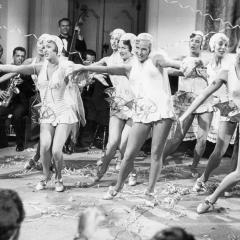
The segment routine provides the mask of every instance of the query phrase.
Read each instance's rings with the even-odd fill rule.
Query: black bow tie
[[[62,39],[66,39],[67,41],[70,37],[71,36],[64,37],[66,36],[60,35],[61,40]]]

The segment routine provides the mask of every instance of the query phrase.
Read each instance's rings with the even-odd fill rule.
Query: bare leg
[[[115,191],[119,192],[122,189],[124,182],[129,174],[133,169],[134,163],[134,159],[136,155],[142,146],[149,133],[151,128],[151,124],[138,123],[134,123],[130,131],[127,143],[127,145],[123,160],[122,162],[120,171],[118,177],[117,183],[115,187]]]
[[[40,158],[40,140],[39,140],[37,145],[37,149],[35,155],[33,156],[33,160],[36,162],[38,162]]]
[[[100,180],[104,174],[106,172],[110,162],[114,156],[118,147],[120,143],[122,131],[124,127],[125,123],[125,120],[119,119],[119,118],[115,116],[111,116],[109,126],[109,136],[105,154],[102,160],[102,163],[99,170],[98,171],[98,175],[96,179],[96,181]]]
[[[127,120],[127,122],[126,122],[124,127],[122,131],[121,138],[121,140],[119,148],[121,155],[121,156],[125,156],[124,155],[126,149],[129,133],[132,126],[132,120]]]
[[[200,178],[200,180],[204,182],[208,181],[210,175],[213,170],[218,167],[221,161],[221,160],[227,149],[236,127],[236,123],[231,122],[227,121],[220,121],[219,127],[217,141],[214,150],[209,158],[208,163],[204,172]]]
[[[234,147],[231,159],[231,165],[230,172],[234,171],[235,170],[236,170],[238,159],[239,143],[239,128],[237,128],[236,138],[234,143]]]
[[[79,134],[79,123],[74,123],[72,127],[71,135],[71,139],[74,144],[75,145],[76,145],[78,136]]]
[[[223,191],[224,191],[231,186],[235,184],[239,181],[240,181],[240,158],[238,158],[238,162],[236,170],[232,172],[225,177],[217,188],[214,192],[214,193],[209,196],[208,199],[211,203],[215,203]]]
[[[211,195],[207,197],[207,200],[211,203],[215,203],[218,199],[222,192],[224,191],[231,186],[239,181],[240,181],[240,164],[239,151],[238,154],[238,160],[236,170],[232,172],[225,177],[217,188]],[[208,210],[200,212],[201,213],[203,213],[207,211]]]
[[[175,136],[170,139],[167,140],[163,153],[163,163],[168,156],[176,151],[178,147],[181,143],[190,127],[193,121],[195,114],[194,116],[193,114],[189,116],[184,123],[186,124],[183,127],[183,135],[181,134],[179,126],[178,127],[175,131],[174,135]]]
[[[198,125],[197,142],[194,151],[194,156],[192,166],[192,168],[196,168],[201,158],[205,151],[206,146],[207,136],[209,131],[213,116],[213,113],[211,112],[207,112],[198,115]]]
[[[63,160],[63,156],[62,149],[65,142],[69,135],[72,126],[69,124],[58,124],[56,127],[56,128],[53,141],[52,150],[53,159],[55,163],[56,171],[56,179],[59,180],[62,178],[61,172],[62,170]]]
[[[153,128],[153,132],[151,148],[151,165],[149,179],[149,184],[147,190],[150,193],[154,192],[154,188],[160,172],[162,168],[162,156],[165,144],[172,124],[172,120],[170,119],[165,119],[154,123]]]
[[[49,171],[51,163],[52,153],[51,155],[51,150],[52,140],[54,135],[55,129],[51,124],[47,124],[47,123],[45,124],[41,124],[40,127],[40,161],[42,162],[43,168],[43,173],[46,179],[50,178],[49,177],[50,172]]]

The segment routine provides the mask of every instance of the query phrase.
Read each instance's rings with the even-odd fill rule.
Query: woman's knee
[[[43,154],[49,151],[51,147],[51,143],[45,142],[41,142],[40,145],[40,150],[41,154]]]
[[[152,152],[151,155],[151,161],[152,161],[156,162],[161,161],[162,155],[161,153],[156,152]]]
[[[215,160],[215,161],[219,161],[219,163],[221,159],[225,153],[226,152],[222,149],[218,148],[216,150],[215,148],[210,157],[211,158]]]
[[[125,152],[124,154],[123,161],[130,162],[134,163],[133,162],[135,157],[135,153],[133,152]]]
[[[197,140],[196,145],[198,146],[205,147],[206,145],[207,140],[207,136],[200,136],[202,137],[198,137]]]
[[[119,147],[120,141],[116,139],[110,139],[112,140],[108,141],[106,148],[109,149],[117,149],[118,145]]]
[[[63,156],[62,151],[62,149],[54,148],[52,150],[52,155],[55,161],[57,161],[62,159],[62,154]]]

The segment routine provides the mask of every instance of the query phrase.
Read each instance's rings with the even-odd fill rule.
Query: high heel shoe
[[[106,200],[112,200],[118,193],[114,188],[113,186],[110,186],[107,192],[104,196],[103,199]]]
[[[198,214],[202,214],[213,210],[214,208],[214,202],[213,204],[210,200],[206,199],[205,200],[204,202],[199,204],[197,208],[197,212]]]

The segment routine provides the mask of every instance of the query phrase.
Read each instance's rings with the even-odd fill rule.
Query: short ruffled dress
[[[56,127],[59,124],[72,124],[78,122],[77,116],[69,104],[64,97],[65,91],[67,85],[65,81],[65,77],[67,76],[68,66],[64,61],[64,65],[60,62],[58,67],[52,75],[51,79],[48,79],[47,75],[47,71],[48,61],[45,61],[40,72],[38,76],[38,81],[37,83],[41,98],[41,102],[40,123],[49,123]]]
[[[204,79],[196,75],[191,77],[179,77],[179,81],[178,92],[172,96],[173,99],[174,109],[176,116],[179,117],[185,112],[199,94],[200,95],[203,91],[208,85],[208,82]],[[208,112],[213,112],[213,98],[211,95],[201,106],[194,111],[194,114],[200,114]],[[198,124],[196,118],[195,118],[184,138],[183,141],[194,140],[197,136]],[[184,71],[190,65],[192,65],[192,62],[196,61],[197,57],[186,57],[182,62],[181,66],[181,70]],[[176,125],[177,123],[175,122],[172,127],[169,136],[173,136],[177,126]]]
[[[234,104],[232,102],[229,98],[228,87],[224,84],[213,94],[214,99],[213,103],[214,113],[213,118],[207,139],[211,142],[216,143],[220,121],[231,121],[226,112],[228,108],[229,109],[234,108]],[[227,60],[223,60],[221,67],[217,69],[217,70],[213,68],[211,63],[208,64],[207,68],[207,72],[209,76],[209,85],[213,82],[220,70],[224,69],[228,70],[230,68],[231,64]],[[235,139],[236,135],[236,130],[230,142],[232,144],[234,144]],[[215,104],[220,107],[214,107]],[[221,111],[218,109],[221,108]]]
[[[107,92],[110,98],[106,99],[110,102],[110,113],[111,117],[112,115],[116,116],[121,119],[126,120],[132,117],[132,112],[130,108],[128,106],[133,98],[133,94],[132,89],[130,86],[129,80],[124,76],[110,75],[110,79],[113,85],[113,89],[107,90]],[[115,66],[124,64],[123,60],[118,52],[117,52],[115,53],[114,53],[110,56],[105,58],[105,63],[106,61],[107,66],[111,66],[115,65]],[[129,62],[125,63],[128,64],[132,64]]]
[[[83,126],[86,124],[85,113],[82,99],[80,91],[78,86],[77,83],[69,79],[69,83],[67,84],[64,97],[66,101],[70,106],[77,116],[79,121]]]
[[[168,76],[166,68],[160,69],[155,66],[150,58],[143,63],[136,61],[132,64],[132,68],[129,77],[130,82],[133,84],[134,92],[135,96],[135,100],[133,104],[133,122],[150,123],[156,122],[160,120],[167,119],[174,119],[175,117],[173,107]]]

